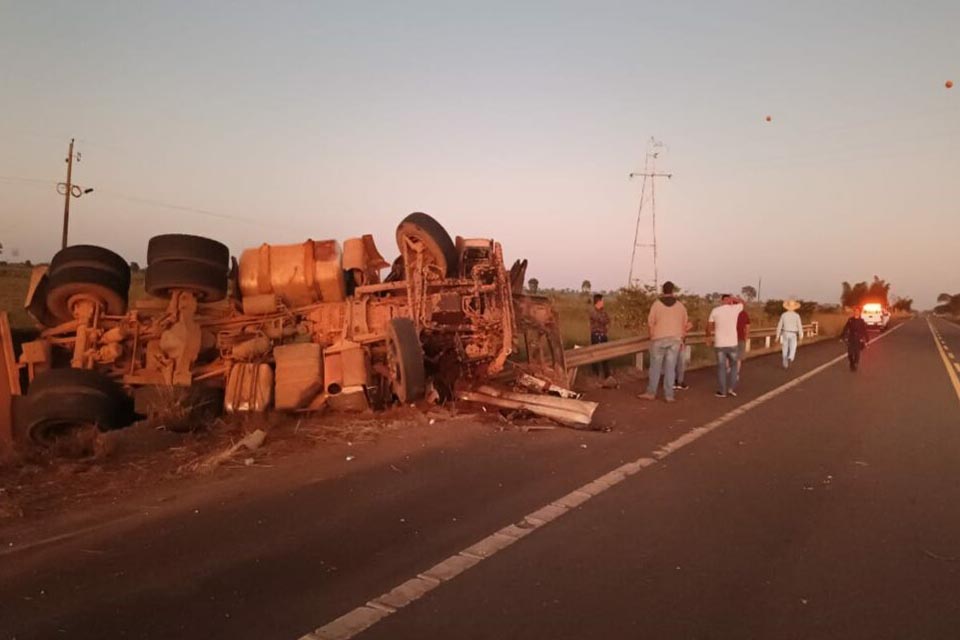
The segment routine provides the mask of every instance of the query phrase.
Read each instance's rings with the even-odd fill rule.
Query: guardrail
[[[628,355],[636,355],[636,368],[643,371],[643,353],[649,350],[651,342],[648,336],[638,336],[592,345],[564,350],[564,360],[570,376],[571,385],[575,379],[578,367],[613,359]],[[769,349],[776,334],[776,328],[764,328],[750,331],[746,344],[746,351],[751,352],[754,340],[764,340],[764,348]],[[689,358],[692,345],[707,343],[707,335],[703,332],[687,333],[683,357]],[[803,326],[803,337],[819,336],[819,322],[813,322]]]

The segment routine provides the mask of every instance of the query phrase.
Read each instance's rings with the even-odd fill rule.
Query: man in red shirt
[[[742,369],[742,365],[746,350],[746,347],[750,329],[750,318],[745,309],[740,311],[737,320],[738,356],[737,363],[738,375]]]

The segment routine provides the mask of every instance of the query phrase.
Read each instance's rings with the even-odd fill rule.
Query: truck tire
[[[457,269],[457,253],[455,245],[447,231],[433,217],[421,212],[415,212],[405,217],[398,226],[396,234],[398,246],[403,256],[405,244],[408,240],[422,245],[428,258],[438,269],[444,277],[453,277]]]
[[[126,280],[128,287],[130,279],[130,267],[126,260],[111,250],[93,245],[73,245],[60,250],[52,258],[48,271],[48,276],[52,275],[65,268],[82,267],[95,269],[112,273]]]
[[[166,234],[152,237],[148,242],[147,259],[147,267],[167,261],[187,261],[207,264],[214,268],[219,268],[225,272],[229,270],[230,262],[230,253],[228,248],[220,242],[204,237],[185,234]]]
[[[129,289],[129,271],[125,277],[112,272],[89,266],[75,266],[61,265],[56,272],[48,275],[46,290],[46,305],[49,312],[57,321],[66,322],[74,319],[73,304],[78,298],[83,297],[95,300],[108,315],[123,315],[127,309]]]
[[[387,330],[388,364],[391,375],[391,384],[393,393],[402,404],[411,403],[424,397],[426,389],[426,378],[423,349],[413,321],[407,318],[395,318],[390,321]]]
[[[38,375],[31,384],[25,399],[25,419],[21,421],[16,436],[19,443],[50,447],[58,437],[88,425],[95,425],[101,432],[124,426],[129,419],[129,401],[117,385],[101,373],[91,370],[66,368],[48,370]]]
[[[148,294],[163,298],[169,298],[175,290],[184,290],[192,292],[200,302],[214,302],[222,300],[226,297],[228,288],[228,275],[226,269],[206,262],[190,260],[165,260],[148,265],[145,280],[145,288]]]

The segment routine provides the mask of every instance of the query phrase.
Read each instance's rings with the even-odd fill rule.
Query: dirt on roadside
[[[226,416],[190,433],[176,433],[141,422],[125,429],[104,433],[93,431],[81,432],[52,451],[17,452],[0,459],[0,528],[6,524],[113,502],[153,487],[229,473],[231,469],[281,464],[284,458],[334,443],[350,444],[372,442],[388,434],[415,426],[456,419],[455,411],[437,407],[427,410],[404,407],[377,413],[353,414],[324,413],[295,416],[276,413]],[[251,449],[243,444],[258,430],[263,432],[262,443]]]

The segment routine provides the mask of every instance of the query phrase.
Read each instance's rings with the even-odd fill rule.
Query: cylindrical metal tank
[[[345,300],[345,285],[341,262],[341,252],[339,244],[335,240],[318,241],[308,240],[302,244],[286,245],[275,245],[263,244],[258,248],[245,250],[241,255],[239,279],[242,297],[270,294],[276,295],[289,307],[300,307],[319,302],[335,302]]]

